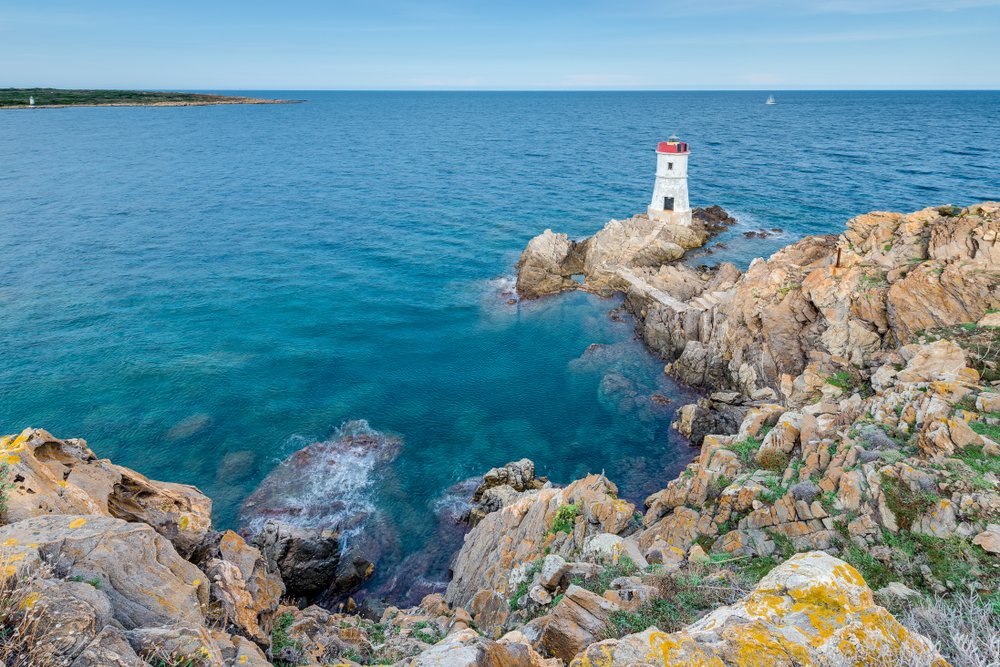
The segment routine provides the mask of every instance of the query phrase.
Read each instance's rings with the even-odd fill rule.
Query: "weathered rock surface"
[[[227,531],[221,536],[217,557],[210,559],[203,567],[210,580],[212,599],[219,602],[222,608],[222,617],[255,641],[266,643],[273,616],[285,591],[285,586],[275,567],[270,567],[259,550],[247,544],[242,537],[231,531]]]
[[[40,429],[26,429],[16,436],[6,436],[0,440],[0,449],[9,469],[13,485],[8,491],[8,522],[52,514],[102,515],[148,524],[169,540],[183,557],[196,560],[211,549],[217,536],[211,527],[211,500],[192,486],[153,481],[134,471],[98,458],[82,439],[61,440]]]
[[[492,469],[485,474],[482,481],[477,487],[472,497],[473,505],[469,512],[469,519],[474,525],[486,515],[512,503],[525,492],[542,488],[547,480],[535,478],[534,463],[527,458],[509,463],[502,467]]]
[[[505,594],[511,591],[509,579],[511,569],[518,565],[541,557],[546,546],[552,554],[566,555],[575,548],[582,548],[587,537],[600,533],[619,533],[631,523],[634,508],[631,504],[617,498],[617,487],[602,476],[591,475],[564,488],[546,488],[527,494],[513,503],[488,515],[468,534],[453,566],[453,577],[445,596],[450,604],[468,608],[474,597],[493,591]],[[553,531],[553,523],[560,508],[571,505],[575,508],[570,533]]]
[[[715,232],[722,228],[730,218],[719,206],[708,209],[696,209],[694,213],[695,224],[691,226],[676,225],[639,215],[622,220],[612,220],[591,237],[582,241],[572,241],[564,234],[556,234],[549,230],[531,240],[517,263],[517,292],[524,298],[530,299],[580,287],[599,293],[628,289],[631,271],[655,271],[683,257],[686,250],[703,246],[709,235],[706,225]],[[572,279],[577,275],[583,280],[579,284]]]
[[[720,608],[679,632],[665,633],[654,627],[637,634],[593,644],[571,661],[572,667],[603,665],[610,667],[635,667],[639,665],[715,665],[721,667],[736,665],[783,665],[908,664],[905,657],[918,656],[927,660],[916,664],[947,664],[925,638],[908,631],[885,610],[874,603],[871,591],[856,570],[844,562],[820,552],[797,554],[765,577],[747,599],[734,605]]]

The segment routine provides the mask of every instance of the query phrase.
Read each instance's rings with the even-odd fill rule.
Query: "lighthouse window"
[[[668,162],[668,167],[667,165],[668,170],[672,170],[673,168],[673,164],[672,162]]]

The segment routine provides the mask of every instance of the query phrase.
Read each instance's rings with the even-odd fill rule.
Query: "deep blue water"
[[[693,205],[722,204],[744,223],[721,239],[727,247],[706,257],[746,263],[806,234],[839,231],[848,217],[874,209],[903,210],[1000,198],[1000,92],[787,92],[770,108],[760,93],[376,93],[292,92],[279,95],[309,100],[298,105],[0,111],[0,432],[40,425],[62,437],[84,436],[98,453],[157,478],[196,484],[214,498],[218,523],[233,526],[239,503],[281,458],[306,442],[329,437],[345,419],[367,419],[374,429],[396,433],[405,441],[388,482],[375,484],[374,498],[399,527],[405,554],[432,534],[426,511],[447,485],[524,455],[559,483],[603,468],[633,500],[663,486],[690,453],[668,428],[669,412],[647,400],[657,390],[681,402],[692,395],[664,380],[661,366],[632,339],[631,324],[612,321],[606,312],[616,304],[580,294],[509,306],[501,289],[526,241],[547,227],[584,237],[610,219],[645,210],[652,184],[655,142],[675,131],[692,145],[690,188]],[[747,241],[743,230],[782,227],[779,237]]]

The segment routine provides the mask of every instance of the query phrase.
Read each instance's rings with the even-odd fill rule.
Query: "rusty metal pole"
[[[841,249],[842,248],[838,247],[835,268],[839,268],[840,267],[841,255]]]

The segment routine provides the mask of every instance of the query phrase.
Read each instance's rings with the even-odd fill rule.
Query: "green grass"
[[[620,556],[618,563],[605,566],[601,572],[596,577],[588,578],[577,577],[573,579],[572,583],[588,590],[598,595],[601,595],[610,588],[610,584],[615,578],[633,576],[638,574],[640,570],[633,560],[627,556]]]
[[[748,466],[753,466],[754,462],[754,457],[762,442],[751,436],[747,436],[746,438],[729,446],[729,449],[736,453],[741,460]]]
[[[672,632],[699,619],[708,612],[730,601],[724,586],[706,585],[699,576],[677,576],[662,579],[659,588],[659,595],[643,604],[635,611],[620,610],[611,613],[609,623],[606,629],[606,638],[615,638],[642,631],[652,626],[666,632]]]
[[[989,438],[995,442],[1000,442],[1000,425],[990,424],[980,421],[975,421],[970,423],[970,427],[978,434]],[[996,460],[996,457],[987,457],[992,459]]]
[[[102,586],[102,581],[100,577],[96,576],[89,578],[85,578],[81,575],[77,575],[70,578],[70,581],[86,583],[90,585],[96,589],[100,590]]]
[[[413,625],[412,636],[417,639],[428,644],[435,644],[444,637],[437,627],[426,621],[421,621]]]
[[[842,557],[850,564],[857,569],[872,590],[876,590],[885,586],[894,579],[892,570],[884,564],[876,559],[868,552],[862,549],[851,541]]]
[[[782,480],[776,477],[772,477],[760,483],[767,489],[758,496],[762,501],[772,505],[782,498],[787,493],[788,488],[783,485]]]

